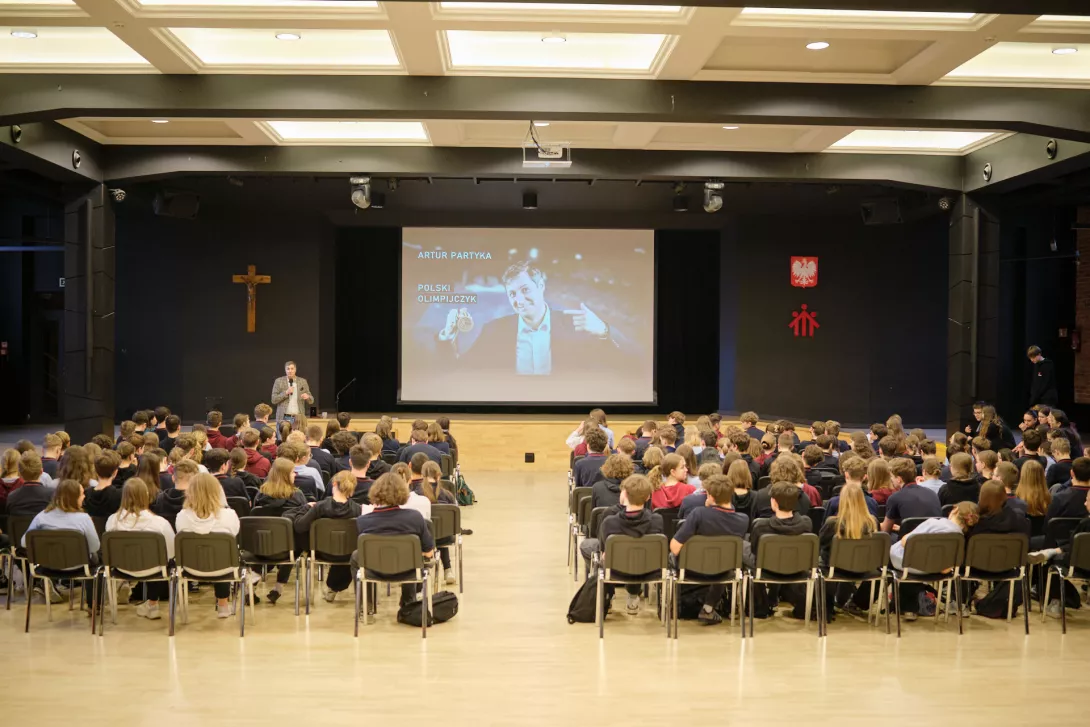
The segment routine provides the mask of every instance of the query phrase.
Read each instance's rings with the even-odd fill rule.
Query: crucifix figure
[[[267,275],[255,275],[256,265],[249,265],[247,275],[232,275],[232,282],[237,283],[245,283],[247,286],[247,332],[252,333],[256,331],[256,285],[271,283],[271,277]]]

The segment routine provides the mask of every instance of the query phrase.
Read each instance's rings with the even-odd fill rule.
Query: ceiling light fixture
[[[725,130],[737,130],[739,127],[735,125],[725,125],[721,127]]]
[[[1078,52],[1078,48],[1072,47],[1059,47],[1051,50],[1054,55],[1069,55],[1074,54]]]
[[[816,41],[814,42],[807,43],[805,47],[810,50],[822,50],[826,49],[831,45],[827,42],[823,41]]]
[[[723,182],[707,182],[704,186],[704,192],[703,207],[706,212],[711,213],[715,213],[722,209],[723,205],[723,200],[721,193],[725,186]]]
[[[366,176],[352,176],[349,181],[352,186],[351,201],[357,208],[366,209],[370,207],[372,202],[371,196],[370,177]]]
[[[165,124],[169,123],[169,120],[163,119],[153,119],[152,118],[151,123],[156,124]]]
[[[275,35],[276,40],[289,41],[296,41],[301,39],[301,34],[293,32],[280,32]]]
[[[541,42],[546,43],[552,43],[554,44],[565,43],[567,39],[564,35],[554,33],[552,34],[546,35],[541,38]]]
[[[542,128],[550,126],[550,122],[534,121],[536,122],[533,122],[535,127]]]
[[[37,31],[26,29],[13,29],[10,34],[12,37],[20,39],[33,39],[38,37]]]

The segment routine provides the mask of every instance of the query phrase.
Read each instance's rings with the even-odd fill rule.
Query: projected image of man
[[[466,308],[449,310],[445,325],[437,335],[441,350],[446,342],[459,361],[468,366],[487,368],[501,362],[504,368],[510,365],[516,374],[544,376],[606,365],[619,354],[622,344],[621,337],[604,321],[583,303],[576,309],[554,311],[545,298],[546,276],[535,264],[524,261],[511,265],[504,273],[501,279],[514,314],[501,317],[486,324],[478,338],[467,351],[460,350],[458,342],[460,319],[464,321],[469,314]]]

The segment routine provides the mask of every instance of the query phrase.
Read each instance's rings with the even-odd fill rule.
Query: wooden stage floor
[[[191,621],[169,640],[165,623],[141,620],[125,605],[103,638],[90,636],[86,616],[58,607],[50,624],[37,606],[30,635],[23,634],[23,601],[0,613],[0,658],[10,683],[2,700],[3,724],[157,725],[239,724],[265,727],[319,721],[324,725],[401,724],[500,725],[616,724],[661,726],[681,721],[708,724],[933,724],[987,725],[1068,723],[1084,707],[1081,688],[1090,648],[1090,615],[1075,611],[1064,638],[1055,619],[1043,624],[1035,610],[1028,639],[1020,624],[971,617],[959,638],[954,624],[906,623],[902,640],[848,617],[838,618],[823,641],[799,622],[778,617],[756,623],[756,639],[741,641],[737,628],[682,622],[679,641],[668,641],[649,607],[632,617],[620,612],[607,619],[605,640],[599,642],[594,624],[569,625],[564,616],[575,585],[565,565],[566,489],[563,473],[481,472],[468,467],[465,474],[480,503],[464,512],[464,525],[476,531],[465,539],[466,590],[456,619],[434,627],[423,642],[417,629],[395,624],[393,599],[383,599],[377,621],[353,640],[350,601],[320,602],[309,617],[294,617],[288,595],[277,606],[258,605],[258,619],[239,640],[236,620],[215,620],[210,593],[193,600]]]

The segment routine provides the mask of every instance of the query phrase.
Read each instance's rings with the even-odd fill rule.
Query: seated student
[[[273,413],[273,408],[269,405],[265,403],[260,403],[254,407],[254,415],[251,427],[258,431],[265,427],[270,427],[274,425],[269,421]]]
[[[867,461],[877,456],[869,441],[869,435],[859,432],[855,432],[850,435],[851,439],[851,446],[849,451],[863,458]]]
[[[687,467],[688,475],[684,481],[689,484],[699,488],[700,484],[698,475],[699,465],[692,446],[687,444],[683,444],[677,447],[675,453],[684,459]]]
[[[843,440],[839,438],[841,427],[840,423],[834,420],[827,420],[825,423],[826,435],[831,437],[834,441],[834,446],[837,452],[844,453],[851,450],[851,444],[848,440]]]
[[[165,421],[167,417],[171,415],[170,408],[163,406],[157,406],[152,411],[152,416],[149,425],[149,430],[155,433],[161,438],[165,435],[166,431]]]
[[[320,446],[328,451],[333,452],[332,437],[336,434],[341,431],[340,424],[335,419],[327,421],[323,439]]]
[[[756,488],[759,480],[760,465],[756,463],[749,450],[753,441],[745,432],[736,431],[728,433],[724,438],[726,453],[736,452],[746,464],[751,474],[751,489]],[[725,474],[730,465],[724,461],[723,465]]]
[[[983,482],[992,479],[995,473],[995,469],[999,462],[998,454],[991,450],[983,450],[981,451],[975,451],[975,466],[979,481]]]
[[[159,434],[160,440],[160,446],[165,450],[169,452],[176,444],[177,439],[181,432],[181,420],[177,415],[169,414],[164,421],[164,430]]]
[[[84,491],[77,481],[71,480],[61,480],[56,487],[48,504],[35,515],[26,532],[38,530],[78,530],[86,537],[89,552],[93,558],[100,548],[99,537],[90,516],[83,511]],[[26,537],[25,533],[19,545],[26,548]]]
[[[631,462],[635,455],[635,441],[626,437],[622,437],[618,442],[614,452],[628,457]]]
[[[360,503],[354,500],[357,479],[348,471],[342,471],[334,475],[330,483],[331,497],[315,502],[306,503],[286,512],[284,516],[293,520],[293,525],[299,541],[304,541],[309,537],[310,527],[316,519],[358,519],[362,513]],[[351,571],[347,565],[333,565],[328,568],[327,578],[323,588],[323,596],[327,602],[335,601],[336,594],[346,590],[352,583]],[[278,571],[277,583],[269,593],[268,598],[274,605],[282,594],[287,578],[282,582]]]
[[[152,512],[162,517],[173,525],[177,515],[184,507],[185,494],[189,484],[196,475],[200,473],[197,464],[191,460],[182,459],[175,466],[173,474],[173,486],[162,490],[151,505]]]
[[[230,455],[227,450],[217,447],[205,453],[204,462],[210,474],[214,476],[220,484],[226,497],[241,497],[249,500],[249,496],[241,479],[229,476],[230,464]]]
[[[1046,515],[1052,500],[1052,495],[1049,491],[1043,470],[1037,461],[1027,460],[1019,473],[1014,463],[1000,463],[997,472],[1006,489],[1009,505],[1024,516],[1042,517]]]
[[[954,533],[963,534],[977,523],[978,517],[977,503],[970,501],[955,503],[947,518],[938,517],[927,520],[893,544],[890,551],[890,562],[895,570],[902,570],[906,543],[912,538],[921,534]],[[906,621],[915,621],[922,610],[933,608],[925,604],[926,598],[923,586],[916,584],[901,584],[901,597],[902,615]]]
[[[750,540],[743,544],[743,562],[751,570],[755,568],[760,541],[765,535],[798,535],[812,532],[812,523],[809,517],[798,513],[798,505],[806,500],[797,485],[791,482],[774,480],[768,489],[773,517],[761,517],[754,521],[750,533]],[[801,617],[805,607],[805,597],[800,598],[795,589],[786,589],[783,596],[793,604],[796,617]],[[754,609],[763,617],[770,615],[766,607]],[[764,601],[764,588],[754,595]]]
[[[135,449],[131,443],[127,441],[123,441],[116,446],[115,450],[120,458],[117,477],[119,487],[129,478],[136,475],[137,468],[135,456]]]
[[[695,491],[695,486],[687,484],[688,468],[684,458],[675,453],[665,455],[661,465],[652,469],[647,476],[654,490],[651,497],[652,509],[680,507],[683,499]]]
[[[1022,455],[1013,462],[1020,469],[1025,462],[1030,460],[1037,461],[1044,468],[1048,466],[1047,458],[1039,453],[1040,448],[1041,448],[1043,437],[1036,429],[1026,431],[1023,435],[1022,444]]]
[[[632,475],[622,482],[620,504],[624,509],[603,519],[599,529],[598,540],[603,551],[608,538],[613,535],[622,535],[634,537],[663,533],[663,522],[661,516],[646,509],[645,505],[651,497],[653,486],[649,478],[641,475]],[[626,586],[627,596],[626,608],[629,614],[638,613],[640,586]],[[612,599],[613,589],[607,586],[605,598],[607,602]],[[668,455],[667,460],[677,455]]]
[[[111,442],[111,446],[117,447],[116,445],[128,440],[133,434],[135,432],[136,426],[135,422],[131,420],[123,420],[119,426],[119,435],[116,440]]]
[[[100,517],[108,517],[118,511],[121,501],[123,483],[119,481],[118,477],[120,470],[120,458],[115,450],[104,450],[95,461],[94,465],[97,481],[95,487],[87,493],[84,508],[89,515]]]
[[[157,497],[160,490],[161,461],[158,455],[154,452],[147,452],[139,463],[136,477],[129,479],[134,479],[138,478],[144,481],[149,491],[149,499],[152,500]]]
[[[106,434],[101,433],[93,436],[90,442],[95,444],[102,449],[112,449],[116,443],[111,436]]]
[[[366,445],[357,445],[350,450],[349,457],[349,471],[355,479],[355,485],[351,497],[354,502],[361,505],[369,504],[369,490],[375,480],[370,477],[368,470],[370,460],[373,455]]]
[[[882,439],[890,434],[885,424],[879,423],[875,423],[871,425],[867,434],[867,438],[873,450],[877,454],[879,451],[879,444]]]
[[[932,491],[937,495],[945,483],[939,478],[942,468],[941,462],[935,456],[929,456],[925,458],[917,478],[918,485]]]
[[[295,465],[290,459],[281,457],[275,460],[268,477],[261,487],[254,501],[254,505],[263,509],[262,516],[284,516],[287,511],[307,505],[307,496],[295,485],[296,477]],[[275,604],[290,577],[293,567],[289,565],[278,566],[276,585],[268,595],[270,602]]]
[[[452,458],[455,467],[459,464],[457,442],[450,431],[450,419],[447,417],[439,417],[436,421],[444,435],[445,440],[449,446],[449,452]]]
[[[268,474],[271,463],[258,449],[261,435],[255,429],[247,429],[242,432],[240,441],[246,455],[245,471],[263,480]]]
[[[226,437],[223,447],[229,451],[237,446],[240,440],[241,432],[245,429],[250,427],[250,419],[248,414],[242,413],[236,413],[232,420],[234,432],[230,437]]]
[[[265,426],[258,430],[259,436],[259,445],[258,450],[270,463],[277,455],[276,431],[271,427]]]
[[[369,459],[366,477],[372,480],[377,480],[381,475],[391,471],[391,465],[381,459],[382,449],[382,441],[375,433],[365,433],[361,438],[361,445],[367,448]]]
[[[634,464],[625,455],[619,454],[609,455],[600,469],[601,478],[592,487],[592,508],[603,507],[612,507],[618,505],[620,501],[621,483],[634,473]]]
[[[694,535],[711,536],[730,535],[744,537],[748,531],[749,517],[734,510],[732,503],[734,487],[727,475],[715,474],[703,480],[705,504],[690,511],[670,542],[670,551],[675,557],[679,555],[685,543]],[[717,584],[708,587],[698,619],[707,624],[721,623],[722,619],[715,609],[725,593],[725,585]],[[742,471],[743,478],[748,482],[748,472]]]
[[[684,518],[688,512],[695,508],[703,508],[706,501],[706,494],[702,484],[704,478],[723,474],[724,466],[713,462],[701,464],[697,471],[698,476],[689,480],[690,484],[695,483],[696,490],[684,498],[679,506],[678,519]],[[738,461],[738,456],[734,454],[731,461]]]
[[[828,565],[834,539],[855,540],[866,538],[878,531],[878,524],[873,514],[870,513],[863,488],[857,484],[853,483],[844,485],[839,494],[839,506],[837,515],[826,518],[819,532],[821,563]],[[826,595],[828,613],[833,613],[837,604],[849,612],[859,612],[852,600],[856,590],[854,584],[840,583]]]
[[[879,505],[885,504],[894,491],[892,478],[887,461],[879,457],[872,460],[868,463],[867,480],[867,490]]]
[[[413,480],[409,483],[415,493],[428,499],[432,504],[457,505],[457,500],[454,494],[441,486],[442,473],[440,466],[429,460],[424,456],[418,453],[410,464],[413,469]],[[456,535],[443,538],[437,538],[436,543],[444,573],[444,582],[448,585],[457,583],[457,576],[451,566],[450,550],[449,546],[454,544]],[[417,477],[416,468],[418,463],[421,470],[419,478]]]
[[[318,469],[328,476],[332,476],[334,468],[334,457],[330,452],[322,448],[323,428],[317,424],[309,424],[306,429],[305,436],[305,441],[311,452],[311,459],[318,465]]]
[[[797,467],[800,474],[797,484],[803,491],[811,506],[818,507],[822,505],[823,498],[820,491],[815,487],[807,482],[805,465],[802,457],[792,452],[782,456],[791,459]],[[777,456],[777,461],[781,458]]]
[[[240,529],[240,523],[237,513],[223,502],[223,491],[215,477],[205,473],[198,473],[188,484],[183,508],[176,517],[175,528],[178,533],[193,532],[201,534],[224,533],[237,536]],[[227,618],[233,614],[227,600],[230,593],[230,583],[213,583],[217,604],[217,618]]]
[[[446,436],[437,422],[428,423],[426,430],[427,436],[427,442],[443,454],[450,454],[450,447],[446,440]]]
[[[825,434],[825,425],[824,421],[816,421],[811,424],[807,431],[807,439],[800,438],[795,447],[795,452],[801,455],[807,446],[816,445],[817,437]]]
[[[750,438],[760,440],[763,436],[766,433],[757,427],[759,419],[756,412],[748,411],[742,413],[739,417],[742,429]]]
[[[678,435],[676,431],[673,427],[663,427],[657,433],[659,439],[660,447],[665,455],[676,452],[676,445],[678,441]]]
[[[8,448],[0,456],[0,510],[6,511],[7,496],[22,486],[23,481],[19,475],[18,467],[20,460],[20,453],[13,448]]]
[[[802,467],[796,455],[792,453],[784,453],[777,457],[770,470],[770,476],[773,482],[790,482],[801,490],[805,485],[805,481]],[[753,510],[752,514],[754,519],[775,517],[770,486],[757,490],[753,503]],[[796,500],[794,506],[798,515],[808,515],[811,506],[809,497],[801,493]]]
[[[973,457],[965,452],[960,452],[951,456],[950,465],[951,477],[940,490],[939,495],[940,502],[943,506],[956,504],[963,501],[975,502],[979,499],[980,482],[971,472],[973,465]]]
[[[877,450],[879,457],[887,461],[898,456],[902,445],[902,440],[891,435],[887,435],[879,440]]]
[[[334,434],[330,441],[330,452],[333,458],[332,473],[348,469],[348,457],[352,447],[358,446],[359,442],[353,433],[348,431],[342,430]]]
[[[108,532],[120,531],[125,532],[155,532],[161,534],[164,538],[168,560],[172,560],[174,556],[174,528],[167,520],[153,512],[150,508],[152,496],[143,477],[137,476],[128,480],[122,488],[122,496],[120,509],[108,518],[105,529]],[[169,587],[166,582],[156,581],[143,584],[147,600],[140,604],[136,611],[137,615],[153,620],[160,619],[159,601],[169,597]]]
[[[592,486],[598,476],[600,470],[606,460],[608,453],[608,440],[605,433],[596,428],[586,434],[584,439],[589,451],[587,455],[574,463],[573,472],[575,486],[580,487]]]
[[[866,460],[853,453],[848,453],[841,457],[839,463],[839,470],[845,481],[845,485],[850,484],[858,485],[863,492],[864,501],[868,511],[871,515],[877,517],[878,511],[878,504],[867,489],[866,482],[868,465]],[[836,494],[825,503],[827,519],[836,516],[839,511],[840,495]]]
[[[821,463],[815,466],[821,469],[826,469],[834,472],[838,471],[840,451],[837,446],[837,440],[828,434],[818,435],[815,441],[816,446],[820,448],[823,454],[823,459]]]
[[[923,456],[920,449],[921,439],[915,435],[910,435],[904,440],[905,456],[912,461],[914,465],[918,468],[922,466]]]
[[[820,492],[820,488],[826,480],[827,476],[831,475],[835,476],[835,473],[825,468],[826,462],[826,451],[816,444],[812,444],[803,449],[802,456],[804,467],[804,474],[807,484],[813,487],[815,491]],[[817,503],[811,502],[816,506],[820,506],[820,495]],[[833,458],[835,467],[839,464],[837,459]]]
[[[279,458],[286,458],[293,462],[293,470],[296,476],[294,483],[306,496],[308,500],[321,499],[327,490],[320,472],[307,464],[310,460],[310,449],[303,442],[287,441],[278,448]]]
[[[428,443],[428,437],[427,432],[423,429],[414,429],[410,436],[410,443],[399,450],[398,461],[408,463],[414,455],[419,452],[423,452],[430,459],[438,464],[441,464],[441,452],[437,449]]]
[[[43,472],[49,475],[53,479],[57,479],[58,475],[58,460],[60,456],[62,445],[61,439],[55,434],[48,434],[44,436],[43,445],[43,451],[41,459],[43,466]]]
[[[907,518],[928,517],[941,517],[942,508],[938,495],[931,490],[918,485],[915,465],[913,461],[907,458],[897,458],[888,463],[894,491],[888,498],[885,517],[881,525],[882,532],[890,532],[899,528],[901,521]]]
[[[761,465],[760,470],[760,477],[770,476],[771,466],[781,454],[793,454],[794,444],[794,439],[792,433],[784,432],[776,437],[776,450],[768,455]]]
[[[419,538],[423,557],[428,560],[433,556],[435,548],[434,539],[428,527],[429,517],[423,516],[419,511],[406,507],[410,494],[408,483],[394,472],[382,475],[371,488],[370,497],[373,505],[362,508],[362,514],[355,520],[359,534],[398,535],[415,535]],[[401,590],[400,606],[404,606],[416,600],[417,588],[416,584],[404,584]],[[350,561],[350,572],[354,573],[359,567],[358,552],[354,552]]]
[[[1003,485],[1010,506],[1023,514],[1027,515],[1027,503],[1018,497],[1016,493],[1021,475],[1013,462],[999,462],[995,469],[993,478]],[[1042,515],[1047,508],[1047,504],[1040,514]],[[1043,484],[1043,472],[1041,472],[1041,481]],[[1047,487],[1044,491],[1047,495]]]
[[[940,473],[940,477],[944,482],[948,482],[952,477],[950,466],[951,459],[955,454],[963,452],[968,452],[972,449],[967,436],[957,431],[951,437],[947,444],[946,453],[946,463]]]
[[[59,461],[58,474],[58,479],[71,479],[77,481],[85,490],[95,485],[93,462],[85,446],[72,445],[62,455]]]
[[[656,421],[652,420],[646,420],[640,428],[639,435],[635,441],[635,448],[634,461],[642,460],[643,455],[652,444],[652,440],[658,429],[658,425]]]
[[[1049,520],[1058,517],[1074,517],[1083,518],[1087,517],[1087,495],[1090,490],[1090,457],[1078,457],[1072,463],[1070,485],[1054,492],[1045,517]],[[10,509],[10,498],[15,496],[14,492],[9,498]]]
[[[379,420],[376,426],[375,433],[383,440],[382,453],[391,453],[395,454],[399,451],[401,446],[396,437],[393,430],[392,420],[388,416],[383,416]]]
[[[353,435],[356,439],[357,445],[361,440],[362,432],[354,431],[350,429],[351,419],[351,414],[348,412],[338,412],[335,417],[341,431],[346,431]]]
[[[410,487],[407,500],[403,503],[402,507],[418,511],[427,520],[431,520],[431,503],[425,496],[414,493]],[[390,473],[398,476],[407,486],[412,478],[412,474],[410,464],[399,462],[392,467]],[[362,506],[362,512],[365,514],[372,511],[375,505],[372,500],[371,504]]]
[[[1003,485],[999,482],[990,479],[981,486],[978,508],[978,522],[967,530],[968,538],[978,534],[1023,534],[1029,537],[1031,528],[1030,523],[1023,513],[1010,506]]]
[[[227,438],[218,430],[222,424],[223,416],[221,412],[214,410],[208,413],[206,420],[207,427],[206,432],[209,444],[214,448],[225,448]]]
[[[724,462],[725,474],[733,489],[732,506],[736,512],[743,514],[752,520],[755,503],[755,494],[752,488],[752,478],[746,479],[752,473],[746,460],[738,459],[728,463]],[[734,466],[739,463],[743,466]]]
[[[229,476],[240,479],[249,493],[249,488],[260,488],[263,480],[245,469],[249,461],[247,451],[241,447],[236,447],[230,451],[229,470]]]
[[[1064,438],[1058,437],[1051,441],[1050,446],[1055,462],[1046,469],[1046,484],[1050,487],[1070,481],[1072,464],[1069,442]]]
[[[22,482],[20,486],[9,493],[7,499],[7,512],[9,516],[31,516],[36,515],[49,505],[53,495],[53,491],[42,484],[42,467],[41,458],[33,448],[19,455],[17,467],[18,475]]]
[[[647,474],[655,467],[661,465],[665,453],[660,447],[652,446],[645,451],[644,455],[636,467],[636,474]]]

